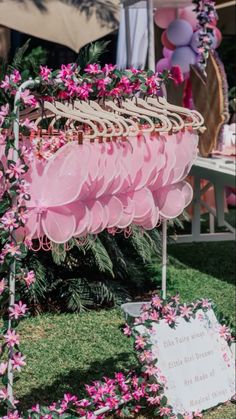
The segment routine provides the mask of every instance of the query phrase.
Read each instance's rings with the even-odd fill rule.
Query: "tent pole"
[[[165,220],[163,220],[162,227],[162,289],[163,299],[166,299],[166,284],[167,262],[167,221]]]
[[[154,30],[153,10],[153,0],[146,0],[147,2],[148,25],[148,68],[154,71],[155,71],[155,49]]]
[[[124,8],[125,22],[125,27],[126,45],[126,61],[127,67],[130,67],[131,65],[131,43],[130,24],[130,13],[129,6],[125,6]]]

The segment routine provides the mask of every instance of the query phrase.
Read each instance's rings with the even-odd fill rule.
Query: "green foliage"
[[[36,281],[30,290],[22,285],[21,290],[24,300],[27,301],[34,313],[45,311],[67,311],[71,312],[84,310],[86,308],[111,307],[115,306],[131,299],[133,294],[139,292],[149,283],[151,287],[157,286],[157,281],[152,285],[149,268],[152,257],[160,251],[160,235],[156,229],[150,232],[141,232],[135,227],[130,237],[126,239],[121,233],[114,236],[105,231],[96,238],[89,237],[82,247],[74,239],[69,242],[70,251],[65,251],[63,246],[54,244],[51,252],[46,252],[31,253],[26,262],[27,268],[35,271]]]
[[[77,58],[76,63],[79,64],[81,70],[83,71],[85,67],[89,64],[98,63],[103,53],[106,52],[106,49],[110,42],[111,41],[97,41],[94,43],[92,43],[88,45],[81,49],[79,53]]]

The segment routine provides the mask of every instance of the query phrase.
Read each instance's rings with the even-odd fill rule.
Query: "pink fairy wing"
[[[83,186],[78,197],[81,200],[85,201],[89,199],[95,199],[99,197],[102,193],[102,191],[104,187],[105,178],[100,176],[99,178],[94,181],[95,182],[90,183],[90,181],[86,181]]]
[[[141,225],[145,230],[151,230],[157,226],[159,219],[159,210],[156,206],[151,213]]]
[[[107,208],[108,213],[108,217],[107,228],[111,228],[118,225],[122,215],[123,207],[122,203],[118,197],[112,196],[104,196],[100,198],[100,199],[101,204],[106,208]]]
[[[152,185],[156,180],[159,175],[162,168],[164,167],[166,159],[164,153],[164,143],[162,139],[154,136],[146,136],[146,151],[144,157],[144,164],[142,168],[143,174],[145,177],[144,185],[147,186]]]
[[[97,235],[97,231],[103,226],[104,212],[102,204],[97,200],[89,200],[91,201],[86,201],[86,205],[90,214],[91,220],[89,230],[89,232],[93,234],[96,233]]]
[[[160,214],[163,218],[168,219],[175,218],[181,214],[185,206],[185,201],[184,194],[174,185],[170,185],[159,189],[153,193],[154,200],[157,207],[159,208]]]
[[[184,181],[174,185],[179,189],[183,195],[185,204],[185,208],[190,204],[193,198],[193,190],[191,186],[188,182]]]
[[[135,192],[129,194],[130,197],[133,201],[135,205],[134,220],[134,221],[138,221],[139,219],[143,220],[152,210],[154,206],[153,196],[150,190],[146,188],[144,188],[139,191],[135,191]]]
[[[135,207],[135,205],[133,201],[125,194],[119,194],[118,197],[121,202],[123,206],[123,211],[122,209],[121,217],[117,225],[117,227],[123,229],[127,227],[132,224],[134,215]]]
[[[91,222],[91,215],[89,210],[85,203],[80,201],[76,201],[72,203],[67,205],[67,209],[68,207],[73,215],[74,215],[76,223],[74,234],[75,237],[80,236],[87,234],[87,233],[90,228]]]
[[[51,241],[59,244],[61,243],[65,243],[73,237],[75,232],[76,226],[76,220],[70,209],[65,206],[60,207],[56,207],[48,209],[42,216],[42,227],[45,234]]]
[[[28,192],[30,196],[30,200],[29,201],[25,201],[25,204],[28,208],[40,206],[40,202],[42,201],[42,195],[44,186],[45,187],[43,179],[43,175],[46,164],[46,162],[44,162],[40,161],[35,158],[34,159],[30,164],[28,170],[24,175],[24,179],[29,183],[29,187]]]
[[[42,202],[44,206],[50,207],[67,204],[76,200],[88,175],[88,164],[90,156],[90,149],[87,144],[80,145],[74,142],[72,142],[67,144],[57,151],[53,157],[49,160],[43,174],[43,180],[44,184],[42,196]]]

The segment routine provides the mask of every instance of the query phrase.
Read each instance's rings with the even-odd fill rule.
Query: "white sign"
[[[172,406],[174,413],[181,413],[199,411],[205,410],[227,401],[235,394],[235,362],[234,357],[225,339],[220,336],[219,331],[220,326],[213,311],[209,309],[205,314],[201,309],[196,313],[196,318],[187,323],[183,318],[178,318],[177,325],[175,329],[170,328],[168,324],[163,320],[158,323],[152,323],[153,329],[150,339],[153,345],[152,350],[154,357],[158,360],[156,365],[159,369],[158,377],[162,376],[166,376],[166,387],[165,394],[168,400],[168,404]],[[143,327],[138,325],[137,329],[142,333]]]

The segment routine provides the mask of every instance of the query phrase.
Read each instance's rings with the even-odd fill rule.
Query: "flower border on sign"
[[[164,419],[193,419],[203,417],[199,411],[193,412],[187,412],[184,414],[174,414],[172,406],[168,404],[167,397],[163,394],[165,393],[166,379],[157,365],[157,359],[153,357],[151,338],[153,331],[153,323],[158,323],[163,320],[168,324],[170,328],[176,328],[178,322],[178,318],[183,318],[187,323],[196,318],[198,310],[205,312],[213,308],[213,302],[208,299],[199,299],[190,304],[180,304],[180,300],[178,295],[172,297],[168,297],[164,300],[158,295],[154,295],[151,300],[151,304],[143,304],[141,316],[136,318],[132,326],[126,325],[124,332],[125,335],[134,337],[135,343],[135,349],[138,353],[138,358],[142,366],[142,372],[148,375],[148,382],[153,382],[157,391],[155,396],[151,396],[147,400],[154,408],[154,415],[159,416]],[[233,339],[229,327],[225,324],[219,324],[219,335],[230,345]],[[142,326],[148,331],[145,333],[140,333],[136,326]]]

